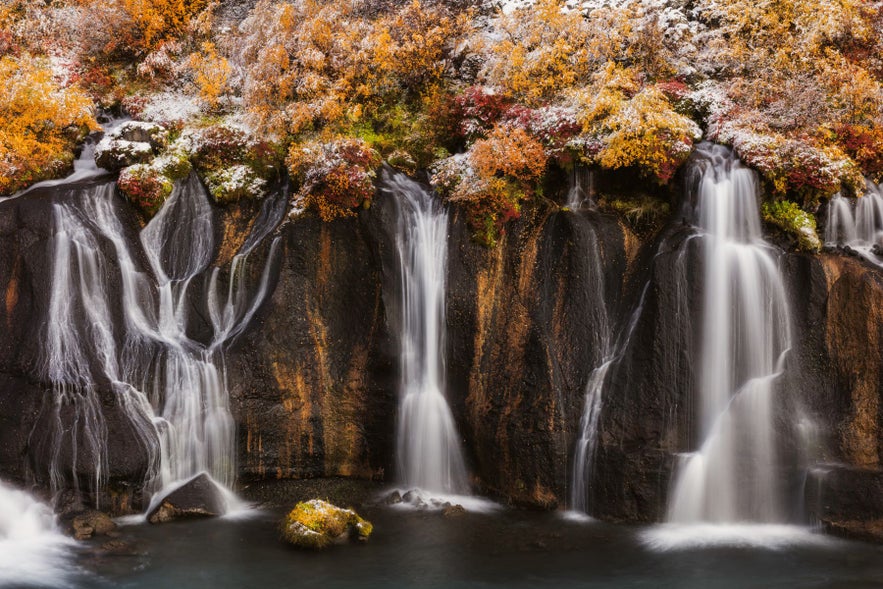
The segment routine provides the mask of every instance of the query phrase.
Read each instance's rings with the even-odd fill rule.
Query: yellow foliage
[[[232,69],[226,58],[218,55],[214,44],[206,41],[202,46],[202,52],[191,54],[189,64],[194,73],[196,83],[199,89],[201,98],[213,109],[217,107],[220,96],[225,92]]]
[[[0,95],[0,193],[8,193],[37,180],[59,174],[73,158],[72,149],[76,139],[82,136],[84,130],[94,130],[99,127],[93,117],[91,100],[78,88],[61,88],[54,81],[49,66],[43,61],[27,56],[16,58],[5,56],[0,59],[0,85],[4,90]]]
[[[676,112],[663,92],[655,85],[641,87],[637,80],[638,72],[617,67],[611,64],[597,76],[593,85],[584,91],[583,99],[582,120],[584,132],[601,140],[601,148],[592,161],[605,168],[614,169],[633,166],[653,175],[662,183],[667,182],[692,150],[693,141],[701,137],[701,131],[691,119]]]

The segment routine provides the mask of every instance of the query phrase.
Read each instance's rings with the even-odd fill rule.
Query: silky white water
[[[23,491],[15,489],[0,480],[0,587],[31,586],[64,586],[71,572],[70,560],[73,541],[62,535],[56,528],[53,513],[49,506],[38,501]]]
[[[584,207],[593,206],[595,197],[595,181],[594,170],[585,166],[577,164],[573,168],[570,173],[568,191],[565,204],[570,209],[574,211]]]
[[[846,198],[837,194],[829,200],[825,231],[825,243],[829,246],[848,246],[873,263],[883,266],[883,205],[883,190],[880,186],[868,181],[866,194],[859,198]]]
[[[744,167],[727,149],[717,146],[703,146],[697,165],[702,166],[696,212],[704,253],[701,342],[696,387],[699,445],[696,450],[683,456],[678,466],[666,521],[681,524],[783,523],[788,518],[780,481],[774,425],[774,399],[777,381],[782,375],[785,355],[791,344],[790,315],[785,289],[770,245],[763,241],[758,207],[758,185],[755,173]]]
[[[107,471],[107,429],[96,387],[97,383],[108,381],[115,401],[128,418],[135,437],[148,454],[151,464],[144,489],[148,495],[205,472],[226,488],[232,485],[235,475],[235,427],[230,411],[223,357],[225,344],[242,331],[268,292],[269,269],[279,244],[274,240],[256,290],[248,281],[247,256],[278,222],[284,208],[264,206],[246,246],[236,255],[228,285],[221,286],[218,268],[208,273],[215,251],[213,219],[205,190],[194,175],[176,185],[168,200],[135,240],[125,234],[113,183],[74,190],[54,206],[53,270],[44,349],[44,373],[54,388],[44,405],[53,425],[44,435],[55,454],[49,468],[53,490],[63,488],[67,476],[78,485],[78,463],[86,460],[94,477],[89,490],[100,490]],[[206,303],[214,330],[208,343],[201,343],[188,335],[188,319],[196,300],[191,290],[196,279],[207,282]],[[65,472],[63,456],[70,452],[73,473]]]
[[[446,210],[421,186],[401,174],[385,173],[383,188],[394,196],[398,209],[396,244],[399,265],[401,314],[400,399],[397,434],[397,461],[401,482],[408,488],[417,488],[430,493],[451,495],[468,494],[469,487],[457,428],[445,395],[445,286],[448,216]]]

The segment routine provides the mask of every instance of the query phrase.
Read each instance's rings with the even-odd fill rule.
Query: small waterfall
[[[593,205],[595,200],[595,179],[594,170],[585,166],[576,163],[570,173],[566,205],[570,209],[575,211],[581,208]]]
[[[602,408],[603,392],[607,374],[613,362],[611,355],[611,328],[605,302],[604,277],[599,241],[593,230],[587,254],[591,272],[590,291],[587,295],[590,302],[594,304],[593,330],[588,336],[593,339],[591,348],[596,351],[595,368],[590,375],[585,388],[584,408],[580,423],[580,435],[577,441],[574,455],[573,474],[569,491],[569,504],[571,509],[586,513],[590,512],[591,498],[591,484],[597,436],[597,429]],[[583,173],[591,174],[584,168],[575,167],[574,173],[581,169]],[[572,186],[571,195],[575,191]]]
[[[868,180],[866,194],[859,198],[845,198],[838,194],[829,200],[825,231],[825,243],[830,247],[847,246],[873,263],[883,266],[883,189]]]
[[[13,586],[66,586],[71,567],[69,560],[72,541],[57,531],[52,510],[23,491],[17,490],[0,481],[0,587]]]
[[[791,346],[790,313],[785,290],[771,247],[763,240],[757,203],[758,186],[755,174],[740,164],[730,151],[718,146],[700,146],[697,222],[705,252],[702,327],[697,389],[700,445],[698,450],[682,457],[669,504],[668,521],[678,523],[784,522],[787,516],[777,465],[777,446],[773,418],[773,398],[777,379],[782,375],[785,354]]]
[[[95,383],[109,381],[120,409],[127,416],[137,439],[148,453],[152,465],[144,490],[148,495],[204,472],[229,489],[235,479],[235,426],[230,412],[224,363],[224,345],[243,331],[267,294],[271,264],[278,250],[278,238],[274,239],[256,291],[248,281],[247,259],[258,243],[277,225],[284,213],[284,199],[270,199],[233,264],[229,284],[221,295],[217,268],[208,273],[215,251],[213,217],[206,192],[195,175],[177,185],[161,210],[141,232],[137,243],[127,236],[119,214],[113,182],[73,191],[54,207],[53,274],[44,348],[46,377],[53,383],[53,394],[48,404],[52,419],[49,444],[55,453],[50,469],[50,482],[56,491],[64,486],[60,455],[70,451],[75,472],[81,454],[96,474],[90,490],[101,489],[107,468],[107,431]],[[205,303],[214,329],[208,345],[194,339],[187,333],[190,310],[197,302],[190,288],[198,277],[204,277],[208,285]],[[122,298],[117,301],[109,282],[118,279]]]
[[[395,196],[398,209],[396,244],[399,264],[402,323],[401,342],[401,398],[398,418],[397,451],[399,474],[404,485],[433,493],[452,494],[468,494],[469,486],[456,425],[445,395],[445,286],[448,216],[446,210],[422,187],[401,174],[384,173],[384,189]]]

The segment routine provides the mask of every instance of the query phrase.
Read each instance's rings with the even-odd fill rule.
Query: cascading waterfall
[[[667,520],[673,523],[784,523],[788,514],[779,480],[773,404],[776,382],[783,372],[784,357],[791,345],[790,314],[786,293],[771,246],[763,240],[758,209],[758,185],[755,173],[745,167],[725,147],[700,146],[701,177],[698,190],[697,221],[705,253],[702,327],[697,389],[700,449],[683,456],[677,470]]]
[[[825,231],[825,241],[827,246],[847,246],[875,264],[883,266],[883,189],[868,180],[866,194],[859,198],[845,198],[837,194],[829,200]]]
[[[384,189],[395,196],[398,207],[398,220],[396,242],[399,264],[402,319],[401,348],[401,398],[398,418],[397,449],[399,476],[407,487],[441,494],[467,494],[469,487],[457,429],[444,393],[445,381],[444,347],[445,339],[445,285],[448,215],[444,208],[422,187],[401,174],[384,173]]]
[[[140,266],[115,205],[115,191],[113,183],[77,190],[54,206],[53,274],[44,354],[47,378],[53,383],[51,447],[72,452],[74,468],[81,453],[96,473],[93,490],[100,489],[107,464],[107,436],[95,382],[109,380],[117,401],[152,460],[153,466],[144,489],[150,494],[207,471],[222,486],[231,487],[235,476],[235,426],[230,412],[223,358],[224,345],[243,330],[267,294],[270,266],[278,248],[278,237],[273,241],[256,293],[250,297],[246,266],[249,253],[276,226],[284,213],[284,199],[268,199],[241,252],[235,257],[227,289],[221,288],[218,268],[207,274],[215,249],[212,213],[204,188],[193,174],[187,181],[177,184],[167,202],[140,234],[140,245],[149,267]],[[189,309],[193,304],[190,288],[197,277],[208,279],[207,307],[214,330],[208,345],[193,340],[187,333]],[[53,489],[64,486],[57,453],[49,469]],[[108,284],[118,271],[123,299],[115,302]],[[73,413],[73,427],[64,427],[61,416]],[[113,257],[102,249],[101,242],[112,243]],[[122,323],[112,309],[121,308]]]

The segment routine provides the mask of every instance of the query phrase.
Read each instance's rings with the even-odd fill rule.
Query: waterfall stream
[[[160,211],[141,232],[137,243],[125,235],[113,182],[73,189],[54,205],[53,269],[44,350],[44,373],[54,388],[43,407],[52,417],[48,443],[55,453],[49,469],[53,489],[61,489],[67,473],[63,472],[61,455],[70,451],[74,485],[77,481],[78,461],[88,461],[94,474],[90,490],[98,491],[107,477],[107,430],[96,385],[108,381],[120,410],[128,417],[132,430],[152,463],[143,489],[149,494],[168,488],[206,471],[223,487],[230,488],[235,478],[235,427],[230,411],[224,363],[224,345],[243,330],[268,292],[269,269],[278,249],[278,238],[274,239],[256,290],[246,269],[249,253],[278,223],[284,213],[284,198],[268,199],[244,245],[233,261],[228,286],[222,287],[218,269],[209,269],[215,252],[213,217],[206,193],[195,174],[177,185]],[[191,292],[198,279],[207,284],[205,305],[211,320],[212,335],[206,344],[188,335],[189,318],[198,293]]]
[[[755,173],[741,165],[728,149],[717,146],[702,146],[697,164],[702,167],[696,209],[698,225],[705,252],[701,342],[697,384],[699,449],[684,456],[678,466],[667,519],[674,523],[785,522],[787,515],[778,467],[773,403],[777,379],[782,375],[784,358],[791,345],[790,312],[786,293],[772,247],[763,240],[757,202],[759,190]]]
[[[386,191],[394,195],[398,208],[396,244],[399,266],[402,322],[401,337],[401,376],[397,439],[397,460],[401,482],[407,487],[440,494],[468,494],[469,488],[457,427],[445,396],[445,279],[446,271],[448,214],[426,189],[403,175],[385,173],[383,186]]]
[[[825,228],[825,242],[827,246],[846,246],[874,264],[883,266],[883,188],[868,180],[866,194],[859,198],[846,198],[837,194],[829,200],[827,218]]]

